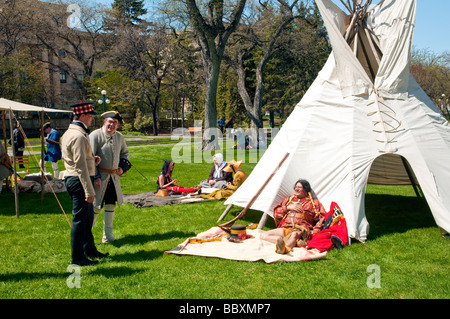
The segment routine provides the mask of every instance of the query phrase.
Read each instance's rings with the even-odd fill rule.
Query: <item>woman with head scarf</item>
[[[213,157],[214,164],[209,174],[209,178],[200,182],[200,186],[203,188],[225,188],[228,183],[232,181],[232,172],[227,172],[223,170],[227,164],[223,159],[223,155],[220,153],[216,153]]]
[[[194,188],[185,188],[181,186],[177,186],[178,181],[177,179],[173,179],[172,174],[174,166],[174,162],[172,161],[166,160],[163,165],[162,170],[158,178],[157,183],[157,190],[162,189],[166,189],[169,193],[176,194],[185,194],[197,192],[201,189],[200,185]]]
[[[221,199],[226,199],[230,197],[244,182],[246,180],[247,176],[244,171],[240,167],[243,161],[237,161],[231,160],[226,166],[223,170],[226,172],[233,173],[233,178],[232,182],[227,183],[226,187],[222,189],[216,190],[211,193],[207,195],[201,195],[202,198],[208,199],[212,198],[220,200]]]

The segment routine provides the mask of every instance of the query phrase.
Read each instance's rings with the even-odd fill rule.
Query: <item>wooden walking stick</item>
[[[251,206],[260,194],[265,187],[275,174],[280,167],[281,167],[283,163],[289,155],[287,152],[276,168],[257,192],[242,211],[240,212],[238,216],[237,216],[232,220],[217,226],[226,231],[228,231],[228,228],[232,226],[236,220],[240,219],[244,216],[246,212]]]
[[[48,142],[49,142],[61,145],[61,143],[47,138],[44,139]]]

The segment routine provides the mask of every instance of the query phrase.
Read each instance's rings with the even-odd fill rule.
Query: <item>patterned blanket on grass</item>
[[[166,254],[189,255],[220,258],[243,261],[255,261],[262,260],[267,263],[282,262],[287,262],[306,261],[326,258],[326,252],[321,253],[317,250],[308,250],[304,248],[295,248],[288,254],[281,255],[275,252],[276,245],[260,239],[260,234],[261,230],[255,229],[246,229],[246,233],[252,237],[239,242],[235,242],[227,240],[228,234],[218,227],[214,227],[204,232],[199,234],[195,237],[186,239],[185,241],[174,248],[165,252]]]
[[[194,203],[199,202],[210,201],[210,199],[204,199],[197,195],[190,195],[186,196],[178,195],[173,195],[162,197],[155,197],[156,191],[150,191],[145,193],[125,194],[124,193],[123,198],[124,202],[129,203],[133,205],[138,208],[150,207],[159,206],[181,204]]]

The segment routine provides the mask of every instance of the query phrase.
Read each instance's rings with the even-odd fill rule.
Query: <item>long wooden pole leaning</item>
[[[19,218],[19,206],[18,195],[17,174],[16,155],[16,151],[14,143],[13,124],[12,117],[13,119],[13,114],[12,110],[9,110],[9,116],[10,132],[10,136],[12,151],[13,158],[14,186],[14,193],[15,203],[16,217]]]
[[[40,165],[42,165],[41,170],[41,201],[43,201],[44,197],[44,190],[45,180],[44,182],[45,169],[44,165],[45,165],[44,159],[45,155],[44,140],[44,133],[43,129],[44,121],[44,112],[43,110],[40,114],[40,131],[41,151],[41,158]]]
[[[243,217],[248,209],[249,209],[254,202],[275,174],[277,171],[282,165],[286,159],[286,158],[291,154],[287,153],[285,155],[273,172],[249,202],[245,207],[239,214],[238,216],[231,220],[218,226],[218,227],[223,228],[222,229],[231,227],[234,223],[237,220]]]

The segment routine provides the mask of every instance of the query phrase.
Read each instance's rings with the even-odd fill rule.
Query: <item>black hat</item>
[[[110,118],[114,118],[118,120],[122,125],[123,123],[123,119],[119,112],[117,111],[109,111],[102,113],[101,116],[103,119]]]
[[[230,235],[227,239],[231,242],[233,242],[238,243],[244,241],[242,240],[246,238],[246,226],[242,225],[234,225],[230,227]]]
[[[74,115],[89,114],[95,115],[98,114],[94,111],[93,102],[81,102],[79,103],[70,105],[73,109],[73,113]]]

